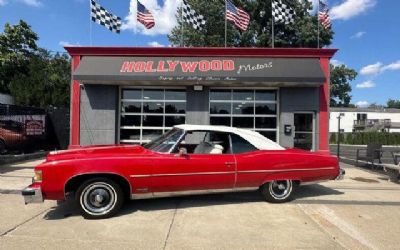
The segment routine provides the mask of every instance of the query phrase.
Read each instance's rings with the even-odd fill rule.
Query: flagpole
[[[225,1],[225,47],[227,47],[227,4],[226,0]]]
[[[272,48],[274,48],[274,19],[273,10],[272,1],[274,0],[271,0],[271,22],[272,28],[271,26],[272,36]]]
[[[184,47],[184,40],[183,36],[184,28],[183,24],[184,26],[183,19],[183,0],[182,0],[181,5],[181,47]]]
[[[92,6],[91,4],[91,0],[89,0],[89,18],[90,26],[89,24],[90,28],[90,33],[89,31],[90,39],[90,46],[92,46],[92,24],[91,15],[92,9],[91,11]]]
[[[317,17],[318,28],[317,43],[317,47],[319,50],[320,46],[320,26],[319,15],[320,5],[320,1],[318,1]]]

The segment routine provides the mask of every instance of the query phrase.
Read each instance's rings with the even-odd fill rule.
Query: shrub
[[[381,143],[384,145],[400,145],[400,133],[378,132],[356,132],[354,133],[341,133],[340,139],[340,143],[354,145],[365,145],[371,142],[374,142]],[[336,144],[338,139],[338,137],[337,133],[331,133],[330,136],[330,143],[332,144]]]

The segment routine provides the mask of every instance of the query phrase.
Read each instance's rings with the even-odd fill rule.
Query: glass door
[[[303,113],[295,113],[294,116],[294,124],[295,128],[294,139],[294,147],[306,150],[314,150],[314,113],[312,112],[305,112]]]

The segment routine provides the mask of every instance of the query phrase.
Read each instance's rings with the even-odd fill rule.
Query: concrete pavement
[[[17,191],[29,184],[36,162],[28,162],[0,168],[0,249],[169,249],[369,249],[398,249],[400,230],[400,185],[388,182],[384,176],[346,165],[346,178],[341,181],[334,181],[302,187],[297,193],[294,201],[284,204],[271,204],[264,202],[257,192],[234,193],[132,201],[126,204],[118,216],[104,220],[84,220],[77,212],[71,204],[65,203],[57,206],[56,202],[48,202],[26,206]]]

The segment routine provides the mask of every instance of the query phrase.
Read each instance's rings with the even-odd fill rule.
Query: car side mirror
[[[182,147],[183,148],[179,148],[178,154],[175,156],[184,157],[188,157],[188,154],[187,149]]]

